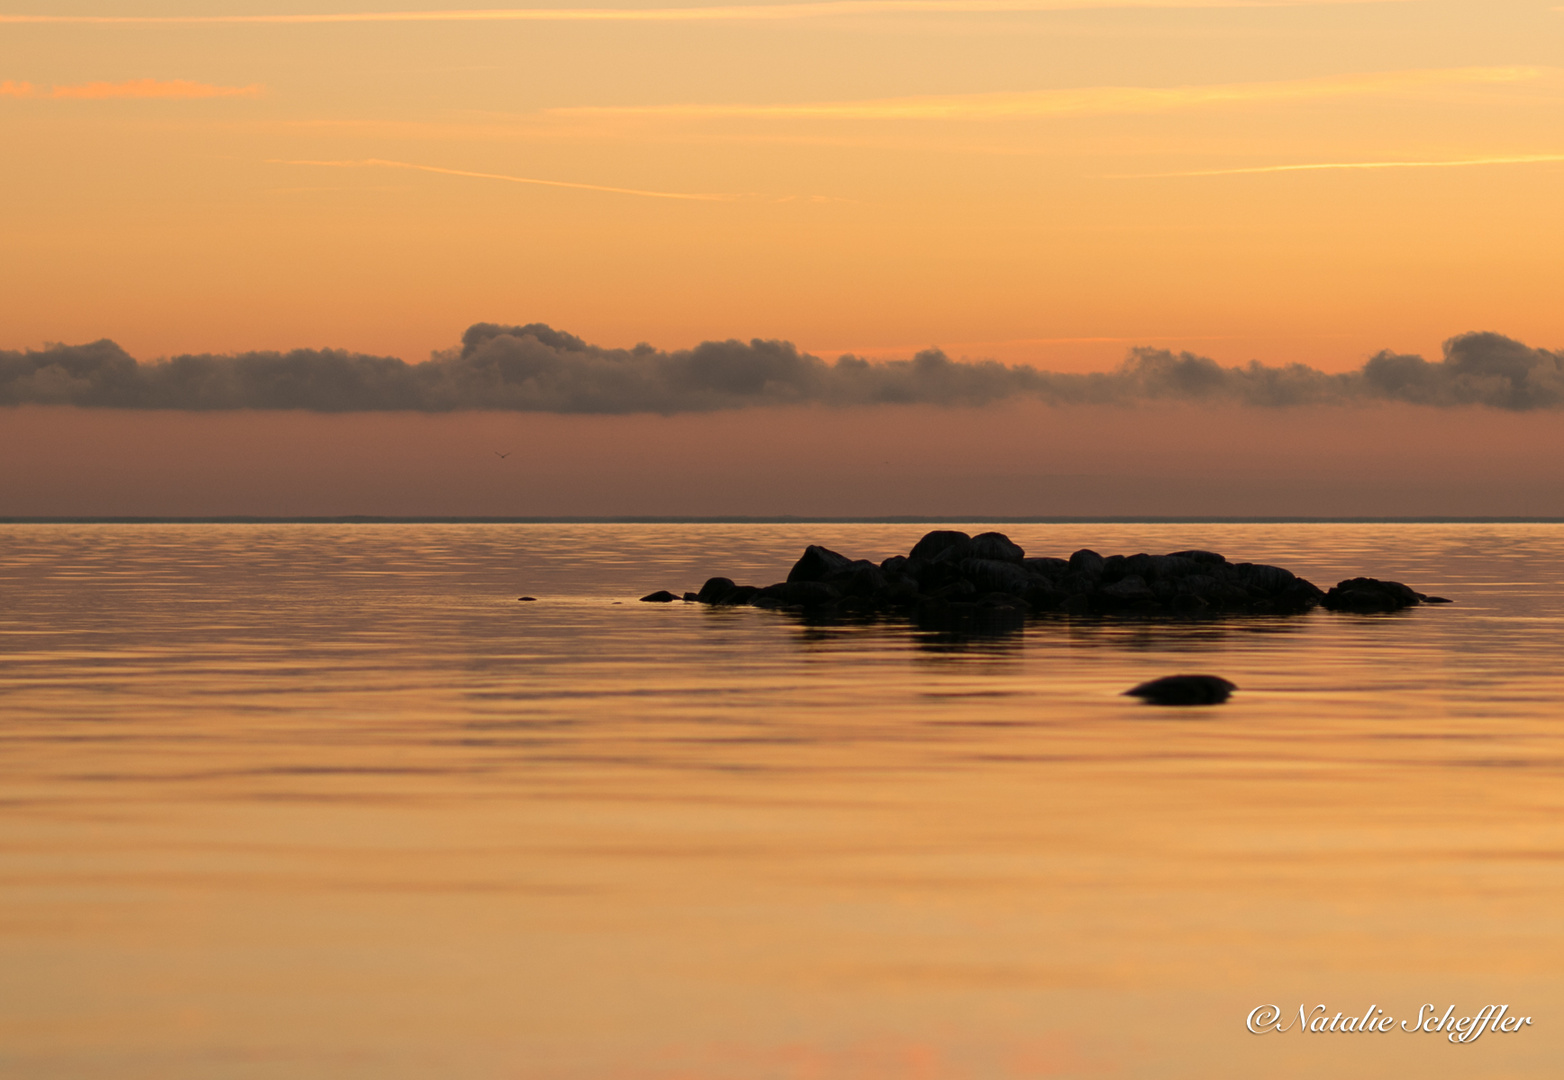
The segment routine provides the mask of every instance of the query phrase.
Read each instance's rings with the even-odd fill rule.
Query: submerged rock
[[[660,590],[639,598],[641,602],[654,603],[667,603],[677,601],[680,597],[666,590]]]
[[[1164,677],[1146,682],[1124,692],[1125,696],[1137,696],[1150,704],[1169,706],[1187,706],[1220,704],[1226,702],[1237,686],[1227,679],[1211,675],[1182,674]]]

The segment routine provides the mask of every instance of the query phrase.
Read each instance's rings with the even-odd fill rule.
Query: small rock
[[[532,602],[537,600],[537,598],[532,596],[522,596],[517,599],[520,601]]]
[[[641,602],[656,603],[666,603],[673,602],[681,598],[668,590],[660,590],[639,598]]]
[[[1140,697],[1150,704],[1169,706],[1191,706],[1220,704],[1226,702],[1233,691],[1237,689],[1235,684],[1224,678],[1208,675],[1173,675],[1146,682],[1124,692],[1125,696]]]
[[[1395,611],[1421,603],[1419,595],[1409,587],[1401,583],[1370,578],[1355,578],[1342,581],[1328,591],[1320,603],[1329,610],[1364,612]]]

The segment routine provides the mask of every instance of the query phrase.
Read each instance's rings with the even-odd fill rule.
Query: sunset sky
[[[710,339],[784,339],[813,354],[902,360],[925,348],[1066,372],[1109,371],[1135,346],[1187,350],[1226,365],[1303,363],[1327,372],[1352,371],[1381,349],[1438,359],[1443,340],[1486,330],[1547,350],[1564,342],[1564,6],[1544,0],[1323,2],[1008,0],[888,0],[691,7],[628,6],[442,11],[411,2],[10,0],[0,13],[0,123],[8,167],[0,173],[0,351],[111,339],[142,362],[179,354],[334,348],[419,361],[457,344],[471,323],[545,323],[607,348],[684,349]],[[112,510],[313,513],[335,503],[322,489],[249,500],[220,478],[226,500],[180,501],[169,465],[138,454],[176,423],[160,413],[117,418],[132,471]],[[108,485],[92,466],[47,465],[50,438],[101,437],[107,411],[23,408],[0,417],[8,450],[43,457],[26,490]],[[1106,445],[1149,425],[1170,434],[1151,454],[1177,457],[1192,420],[1113,414],[1092,427],[1009,409],[1010,425],[1097,432]],[[1392,421],[1479,453],[1500,419],[1474,407],[1400,410]],[[276,417],[274,434],[215,415],[201,465],[290,437],[300,418]],[[37,499],[12,480],[0,487],[0,514],[111,512],[88,498]],[[732,437],[781,449],[801,426],[798,410],[762,409]],[[894,460],[926,425],[879,408],[858,409]],[[557,513],[563,502],[476,496],[444,513]],[[1517,462],[1552,452],[1564,423],[1533,415]],[[646,440],[645,423],[629,418],[558,439]],[[412,500],[340,498],[341,512],[423,512]],[[725,455],[720,422],[689,420],[678,434]],[[982,431],[999,413],[970,408],[936,423]],[[1564,514],[1533,497],[1470,512]],[[619,512],[608,488],[567,512]],[[1018,500],[960,510],[1071,512]],[[739,512],[721,499],[694,499],[676,512]],[[910,495],[874,512],[933,512]],[[1271,451],[1313,454],[1305,436]],[[1100,512],[1137,513],[1130,495]],[[1346,409],[1371,429],[1376,409]],[[807,497],[773,512],[811,512]],[[1242,501],[1199,512],[1245,512]]]

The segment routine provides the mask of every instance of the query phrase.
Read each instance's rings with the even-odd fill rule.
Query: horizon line
[[[350,524],[620,524],[677,525],[720,524],[754,525],[861,524],[865,525],[1092,524],[1114,525],[1131,524],[1185,525],[1192,524],[1564,524],[1564,516],[1473,515],[1356,516],[1350,515],[941,515],[918,514],[873,516],[787,515],[564,515],[550,516],[460,515],[346,515],[47,515],[0,516],[0,525],[99,524]]]

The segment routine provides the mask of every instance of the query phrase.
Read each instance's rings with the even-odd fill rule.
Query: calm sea
[[[780,579],[806,542],[873,559],[906,550],[926,527],[895,525],[12,525],[0,533],[0,1076],[35,1078],[520,1078],[530,1080],[821,1080],[1052,1077],[1556,1077],[1564,1051],[1564,527],[1536,525],[1001,525],[1034,556],[1213,548],[1235,559],[1279,563],[1325,586],[1358,573],[1394,578],[1457,603],[1400,613],[1188,622],[1038,618],[1011,635],[957,641],[889,623],[814,627],[780,612],[636,603],[652,589],[692,590],[713,573],[761,584]],[[1421,1032],[1247,1034],[1245,1015],[1263,1003],[1412,1018],[1425,1003],[1463,1015],[1501,1003],[1534,1024],[1461,1046]],[[1118,695],[1139,680],[1182,671],[1219,673],[1242,689],[1222,708],[1158,710]]]

